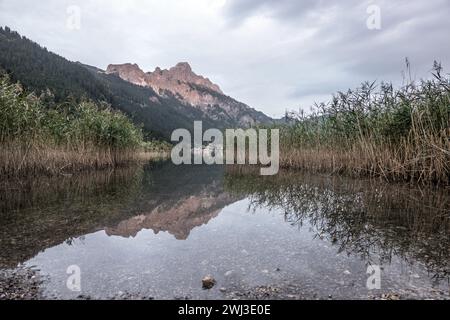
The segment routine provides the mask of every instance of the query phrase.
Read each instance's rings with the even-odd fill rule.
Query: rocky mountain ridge
[[[112,64],[107,67],[106,73],[116,75],[122,79],[136,85],[153,89],[160,97],[166,97],[170,96],[174,97],[184,104],[194,107],[200,110],[209,118],[215,121],[219,121],[228,125],[237,125],[246,127],[262,123],[269,123],[273,120],[262,113],[251,108],[247,105],[236,100],[224,94],[220,87],[209,79],[195,73],[187,62],[181,62],[169,69],[162,69],[158,67],[152,72],[145,72],[136,64],[127,63],[123,64]]]

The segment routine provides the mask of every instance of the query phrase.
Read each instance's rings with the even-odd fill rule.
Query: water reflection
[[[420,189],[377,182],[283,172],[274,177],[260,177],[255,171],[240,167],[204,166],[176,166],[166,162],[155,162],[144,166],[25,181],[1,181],[0,189],[0,268],[14,268],[17,264],[36,265],[50,278],[47,291],[58,291],[57,297],[73,298],[75,294],[65,291],[66,267],[72,264],[80,264],[87,279],[87,292],[95,297],[114,296],[117,291],[143,292],[154,297],[167,298],[187,295],[194,298],[213,298],[234,297],[218,290],[202,291],[198,281],[207,274],[214,274],[221,285],[239,289],[284,282],[287,288],[297,283],[302,293],[309,288],[313,292],[309,298],[321,291],[326,298],[331,290],[341,297],[368,297],[365,282],[367,264],[385,265],[385,288],[408,288],[411,274],[420,278],[420,286],[448,286],[450,255],[450,198],[447,190]]]
[[[156,162],[143,166],[118,169],[111,171],[99,171],[55,178],[45,178],[26,180],[3,181],[0,190],[0,217],[2,222],[0,226],[0,267],[12,267],[27,260],[46,248],[65,242],[70,243],[74,238],[104,229],[108,235],[117,235],[125,237],[134,237],[141,229],[152,229],[155,233],[166,231],[172,234],[178,239],[186,239],[193,228],[206,223],[218,214],[223,207],[237,199],[223,192],[223,168],[212,166],[178,167],[166,162]]]
[[[281,209],[284,213],[285,221],[300,228],[306,221],[311,225],[316,236],[329,241],[339,248],[339,252],[356,255],[368,264],[382,265],[390,262],[393,256],[399,256],[411,263],[423,263],[436,281],[449,278],[450,266],[450,198],[447,190],[411,188],[403,185],[392,185],[377,181],[367,181],[288,172],[281,172],[276,178],[258,176],[252,169],[237,167],[228,170],[225,182],[226,190],[234,194],[248,196],[251,202],[249,210],[256,211],[261,208]]]

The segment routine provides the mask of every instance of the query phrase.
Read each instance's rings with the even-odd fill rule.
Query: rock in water
[[[206,276],[206,277],[202,279],[202,283],[203,289],[208,289],[206,290],[213,288],[216,283],[216,281],[213,277],[209,276]]]

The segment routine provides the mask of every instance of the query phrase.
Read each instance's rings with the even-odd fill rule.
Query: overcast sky
[[[188,61],[196,72],[206,76],[220,85],[224,92],[272,116],[282,116],[286,108],[293,109],[304,107],[306,111],[313,101],[328,100],[333,92],[353,87],[366,80],[385,80],[401,83],[405,56],[411,61],[413,74],[417,79],[428,75],[434,60],[442,61],[445,71],[450,70],[450,0],[373,0],[369,1],[281,0],[276,1],[238,0],[70,0],[0,0],[0,26],[6,25],[53,51],[69,59],[104,68],[110,63],[134,62],[146,71],[153,71],[156,66],[167,68],[181,61]],[[75,4],[80,10],[80,29],[77,28],[76,9],[70,7]],[[377,8],[380,8],[380,25],[377,24]]]

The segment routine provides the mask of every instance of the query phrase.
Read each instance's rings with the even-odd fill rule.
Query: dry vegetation
[[[305,169],[318,172],[339,173],[382,177],[392,181],[413,181],[430,182],[449,185],[450,181],[450,79],[442,74],[442,67],[435,62],[432,80],[423,80],[419,83],[412,82],[397,91],[391,84],[382,83],[377,91],[375,83],[365,83],[358,89],[335,95],[330,103],[317,104],[313,115],[305,116],[301,113],[293,113],[289,115],[290,124],[282,126],[280,146],[281,156],[280,163],[282,167],[288,168]]]
[[[114,111],[108,105],[98,105],[91,102],[68,102],[61,104],[56,104],[52,101],[50,93],[39,97],[24,92],[19,84],[11,84],[7,78],[1,78],[0,85],[0,175],[4,176],[13,175],[25,175],[41,173],[52,174],[89,168],[98,168],[121,165],[133,161],[155,157],[164,145],[154,145],[148,142],[143,143],[143,135],[140,128],[135,127],[128,118],[122,114]]]

